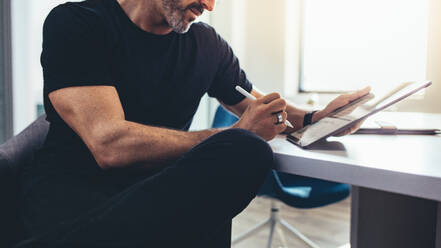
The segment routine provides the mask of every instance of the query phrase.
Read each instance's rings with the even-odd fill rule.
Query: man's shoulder
[[[214,46],[218,47],[219,45],[223,40],[213,27],[206,23],[202,22],[198,22],[193,24],[189,32],[193,34],[200,43],[209,47],[213,47]]]
[[[108,4],[108,0],[88,0],[81,2],[69,2],[59,5],[52,10],[47,17],[45,23],[45,28],[52,28],[50,29],[59,28],[68,31],[91,29],[98,27],[102,28],[103,24],[105,23],[105,19],[107,15],[106,4]]]
[[[218,36],[218,35],[214,28],[209,25],[209,24],[202,22],[199,22],[192,24],[190,31],[190,32],[199,37],[207,38],[210,37],[214,38]]]
[[[220,34],[216,32],[214,28],[207,24],[202,22],[199,22],[192,25],[192,32],[196,34],[196,40],[200,42],[201,47],[204,47],[211,50],[209,52],[212,54],[214,50],[219,56],[223,57],[228,54],[232,53],[231,48],[227,41],[222,38]]]
[[[198,32],[216,32],[213,27],[212,27],[208,24],[204,22],[197,22],[193,24],[192,23],[191,29]]]

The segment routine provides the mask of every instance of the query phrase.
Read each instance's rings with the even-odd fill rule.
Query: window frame
[[[1,97],[0,102],[1,102],[0,107],[1,105],[0,113],[3,117],[1,125],[3,129],[0,129],[0,142],[2,143],[9,138],[13,136],[13,117],[12,94],[12,53],[11,30],[11,0],[4,0],[0,2],[0,73],[0,93]]]

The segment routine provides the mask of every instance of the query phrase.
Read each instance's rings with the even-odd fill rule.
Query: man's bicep
[[[65,122],[87,143],[89,138],[93,135],[94,130],[107,123],[111,123],[112,121],[123,120],[125,119],[124,112],[117,92],[115,88],[111,86],[80,86],[76,87],[69,87],[56,90],[49,94],[49,98],[56,111]]]

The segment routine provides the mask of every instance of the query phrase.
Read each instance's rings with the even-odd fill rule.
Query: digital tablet
[[[431,85],[432,81],[426,81],[411,84],[397,92],[384,101],[377,105],[373,108],[367,109],[360,106],[368,102],[374,97],[371,93],[363,96],[336,110],[326,117],[317,122],[312,124],[292,133],[287,136],[288,141],[303,148],[305,148],[317,142],[330,136],[338,134],[349,128],[357,122],[362,120],[378,112],[383,110],[396,103],[425,88]]]

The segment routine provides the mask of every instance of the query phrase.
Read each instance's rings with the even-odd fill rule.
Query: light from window
[[[428,36],[428,0],[421,0],[303,0],[302,57],[300,75],[300,88],[304,91],[327,91],[331,92],[353,90],[368,84],[379,90],[383,89],[387,90],[392,86],[404,82],[422,80],[426,79],[427,42]]]

